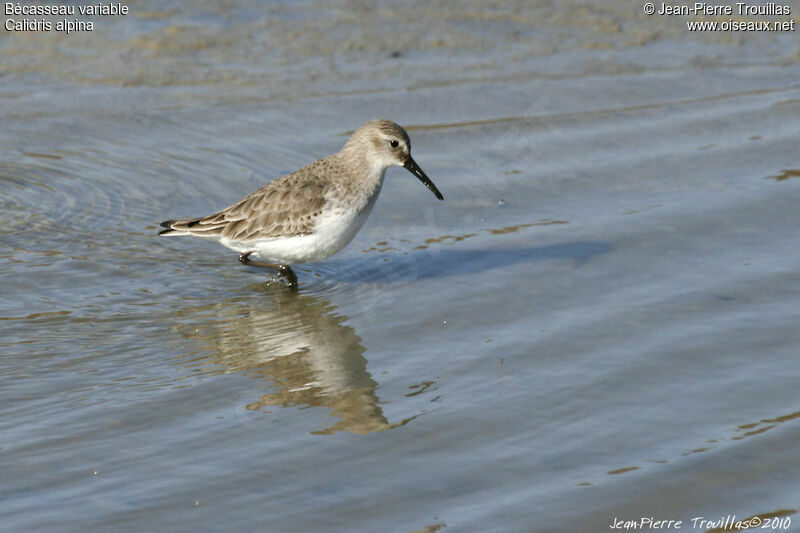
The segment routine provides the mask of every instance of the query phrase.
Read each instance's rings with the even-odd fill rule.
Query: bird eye
[[[391,147],[396,148],[398,147],[399,143],[396,139],[391,139],[390,142]]]

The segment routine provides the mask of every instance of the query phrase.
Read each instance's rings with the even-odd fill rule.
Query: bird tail
[[[158,236],[174,236],[189,235],[192,233],[187,229],[194,225],[201,219],[196,218],[194,219],[185,219],[177,220],[173,219],[162,221],[159,225],[165,229],[159,231]]]

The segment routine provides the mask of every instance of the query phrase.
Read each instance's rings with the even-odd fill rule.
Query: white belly
[[[299,263],[318,261],[334,254],[349,244],[366,220],[376,201],[380,191],[380,185],[375,192],[361,209],[348,209],[339,202],[331,201],[331,207],[323,211],[310,234],[284,238],[277,238],[258,241],[240,242],[223,239],[220,243],[239,252],[253,251],[251,258],[269,262],[289,265]]]

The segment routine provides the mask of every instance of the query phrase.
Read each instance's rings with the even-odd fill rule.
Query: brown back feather
[[[301,176],[295,173],[278,179],[255,191],[236,203],[221,211],[202,218],[178,220],[171,224],[171,229],[203,237],[225,237],[235,240],[244,241],[304,235],[310,233],[325,203],[325,196],[332,184],[312,180],[313,176],[307,173]]]

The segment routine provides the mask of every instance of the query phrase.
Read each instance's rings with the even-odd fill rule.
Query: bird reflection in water
[[[327,434],[342,431],[364,434],[394,428],[408,423],[413,417],[394,423],[388,421],[382,411],[376,391],[377,384],[366,369],[365,347],[352,327],[344,324],[349,318],[335,312],[335,306],[321,296],[267,289],[269,295],[257,294],[257,299],[245,297],[191,309],[184,307],[177,318],[184,324],[178,327],[187,337],[200,338],[212,346],[212,354],[193,361],[204,365],[211,364],[218,373],[241,372],[270,381],[274,389],[245,406],[249,410],[258,410],[272,406],[288,407],[293,406],[326,407],[340,420],[329,427],[312,433]]]

